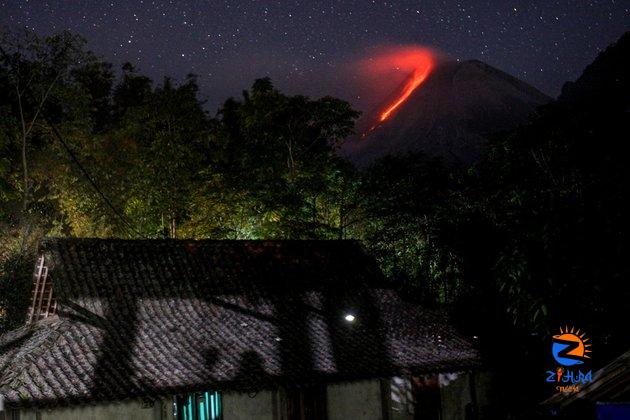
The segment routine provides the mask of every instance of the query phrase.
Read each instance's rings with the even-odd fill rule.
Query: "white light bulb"
[[[346,314],[344,318],[347,322],[354,322],[355,318],[355,316],[351,314]]]

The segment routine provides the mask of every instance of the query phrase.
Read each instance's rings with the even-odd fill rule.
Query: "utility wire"
[[[127,229],[127,234],[131,233],[143,238],[144,236],[134,228],[132,224],[127,220],[123,214],[119,212],[111,202],[105,195],[93,179],[85,168],[79,161],[77,157],[65,141],[56,126],[47,118],[45,114],[42,114],[43,118],[51,128],[54,134],[73,161],[75,163],[87,180],[107,206],[122,223]]]
[[[144,238],[142,234],[134,228],[132,224],[120,213],[102,191],[81,163],[65,141],[57,128],[42,111],[41,116],[47,123],[51,127],[54,134],[62,145],[73,161],[79,168],[92,187],[93,187],[101,199],[105,202],[107,206],[122,223],[122,224],[127,230],[127,234],[131,233],[130,237],[135,235],[139,237]],[[3,59],[9,59],[9,55],[0,44],[0,53]],[[32,92],[27,85],[26,91],[32,98],[33,96]]]

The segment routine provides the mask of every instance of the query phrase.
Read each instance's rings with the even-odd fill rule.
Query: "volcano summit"
[[[383,105],[359,121],[358,127],[362,135],[349,139],[341,151],[360,165],[366,165],[383,156],[418,151],[437,156],[442,156],[448,160],[466,164],[474,162],[479,156],[483,145],[493,133],[514,128],[529,121],[539,105],[549,102],[551,98],[524,82],[481,61],[472,60],[463,62],[448,61],[436,64],[430,73],[392,109],[391,104],[396,102],[416,75],[411,73],[409,79],[386,100]],[[383,114],[389,111],[387,118],[382,118]]]

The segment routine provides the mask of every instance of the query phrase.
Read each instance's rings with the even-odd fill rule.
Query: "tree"
[[[214,143],[219,150],[217,167],[229,187],[241,193],[250,203],[257,203],[249,211],[250,217],[258,222],[250,235],[261,237],[307,238],[340,236],[340,197],[347,186],[345,180],[353,171],[350,166],[335,154],[335,145],[354,131],[354,121],[358,115],[347,102],[328,97],[312,100],[302,96],[285,96],[275,89],[269,79],[258,79],[250,90],[244,92],[242,101],[227,100],[219,113],[220,123],[213,132]]]
[[[19,196],[21,200],[20,210],[9,216],[15,220],[10,226],[20,226],[22,239],[21,249],[25,247],[34,228],[41,223],[49,223],[56,218],[51,199],[49,184],[50,168],[56,167],[61,156],[56,151],[51,128],[52,124],[71,128],[74,132],[91,130],[91,120],[89,114],[91,97],[88,88],[88,69],[98,67],[100,62],[92,53],[86,50],[82,39],[67,32],[63,32],[40,39],[32,31],[24,30],[3,33],[0,40],[0,80],[7,93],[2,104],[2,134],[5,144],[4,155],[10,166],[7,185],[10,192],[7,196],[14,200]],[[21,174],[19,181],[15,170],[19,165]],[[84,83],[79,83],[77,78],[82,78]]]
[[[174,87],[170,79],[165,79],[163,84],[148,95],[143,104],[127,107],[120,129],[125,136],[134,139],[137,148],[134,157],[137,163],[127,174],[128,178],[135,180],[129,191],[133,197],[126,205],[126,213],[132,220],[141,221],[139,225],[146,232],[153,234],[167,230],[170,237],[175,237],[177,233],[177,226],[188,218],[189,204],[193,190],[197,187],[200,173],[205,157],[209,123],[209,119],[203,108],[203,103],[197,98],[198,86],[195,77],[191,75],[179,87]]]
[[[417,153],[403,156],[393,156],[382,159],[363,172],[359,200],[362,219],[353,229],[355,235],[364,240],[370,251],[380,261],[381,267],[387,275],[396,281],[414,289],[416,294],[429,304],[451,302],[457,294],[461,277],[461,263],[449,245],[447,239],[448,225],[456,223],[455,210],[453,203],[460,187],[461,177],[456,168],[449,166],[440,159]]]

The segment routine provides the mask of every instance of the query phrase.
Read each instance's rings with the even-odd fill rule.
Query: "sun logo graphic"
[[[576,331],[572,326],[570,332],[568,325],[564,330],[560,327],[560,334],[553,335],[552,353],[555,359],[560,365],[567,366],[571,366],[583,364],[585,360],[591,357],[587,354],[592,351],[588,349],[592,345],[588,343],[589,339],[585,337],[585,333],[580,333],[579,329]]]

